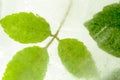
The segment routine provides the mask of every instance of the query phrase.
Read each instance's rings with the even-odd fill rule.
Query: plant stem
[[[55,38],[58,40],[60,39],[57,37],[60,31],[66,20],[68,16],[72,6],[72,0],[70,0],[70,2],[67,10],[61,22],[59,27],[58,28],[58,29],[54,35],[50,35],[53,37],[46,46],[45,48],[48,48],[52,42],[53,42]]]
[[[66,20],[68,16],[72,6],[72,0],[70,0],[70,3],[66,12],[64,16],[62,21],[61,22],[59,27],[56,33],[56,37],[58,35],[60,31]]]

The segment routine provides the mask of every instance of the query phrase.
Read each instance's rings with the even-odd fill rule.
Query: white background
[[[69,37],[70,38],[75,38],[79,40],[80,41],[84,42],[84,43],[87,47],[91,53],[93,58],[94,59],[99,72],[101,77],[105,77],[106,76],[115,69],[120,68],[120,59],[112,56],[106,53],[100,49],[98,48],[96,43],[90,36],[87,30],[84,26],[84,22],[88,20],[97,12],[101,10],[102,10],[103,6],[116,2],[119,2],[119,0],[73,0],[73,6],[67,20],[61,30],[59,34],[59,38],[61,39]],[[53,34],[55,33],[64,15],[66,9],[67,9],[69,2],[69,0],[2,0],[2,5],[0,4],[2,7],[0,10],[1,11],[0,16],[1,18],[9,14],[17,12],[26,11],[36,13],[43,17],[50,23],[51,29]],[[56,40],[55,40],[48,49],[50,57],[50,61],[48,65],[48,70],[47,72],[44,80],[87,80],[85,79],[78,79],[73,76],[69,73],[67,71],[62,64],[58,56],[57,51],[57,46],[58,44]],[[12,58],[15,53],[20,50],[24,48],[24,47],[36,45],[36,44],[21,44],[13,40],[6,35],[1,27],[0,28],[0,79],[1,79],[5,70],[7,64]],[[44,47],[51,38],[49,38],[44,41],[45,42],[39,43],[37,45]]]

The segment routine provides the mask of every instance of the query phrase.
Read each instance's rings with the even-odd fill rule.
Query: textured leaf
[[[104,79],[101,80],[120,80],[120,69],[117,69],[115,70],[109,75]]]
[[[107,5],[109,6],[104,7],[104,9],[96,14],[92,19],[85,23],[85,25],[89,31],[91,36],[92,36],[92,37],[97,43],[100,48],[112,55],[117,56],[115,57],[120,57],[120,4],[118,3],[114,3],[116,4]]]
[[[64,40],[60,40],[58,48],[59,55],[61,59],[62,62],[67,69],[70,73],[77,77],[86,77],[84,78],[96,77],[97,75],[97,70],[93,60],[90,53],[87,49],[82,42],[80,42],[75,39],[62,39]]]
[[[23,43],[33,43],[40,42],[47,38],[47,37],[51,35],[51,33],[49,25],[43,18],[37,15],[35,15],[32,13],[21,12],[19,13],[18,13],[10,15],[7,16],[0,21],[1,24],[4,29],[4,30],[9,36],[15,40],[20,42]]]
[[[22,50],[17,53],[9,63],[8,62],[7,68],[2,79],[3,80],[43,80],[44,77],[47,69],[47,64],[49,59],[48,54],[46,50],[47,49],[36,47],[38,46],[33,46],[35,47],[29,47]]]

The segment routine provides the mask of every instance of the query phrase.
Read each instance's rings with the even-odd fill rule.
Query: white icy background
[[[67,20],[61,30],[59,34],[59,38],[61,39],[69,37],[70,38],[75,38],[83,42],[87,47],[91,53],[95,61],[99,72],[101,77],[105,77],[106,76],[115,69],[120,68],[120,59],[119,59],[108,54],[98,48],[96,43],[90,36],[88,32],[84,26],[84,22],[91,18],[97,12],[101,10],[102,10],[103,6],[116,2],[120,2],[117,0],[73,0],[73,6]],[[51,29],[53,34],[55,33],[58,27],[60,22],[62,19],[66,9],[67,9],[69,2],[69,0],[2,0],[2,6],[1,18],[7,15],[12,13],[24,11],[33,12],[38,14],[43,17],[50,23]],[[47,72],[44,80],[87,80],[85,79],[78,79],[71,75],[65,68],[62,64],[58,56],[57,51],[57,46],[58,44],[56,40],[55,40],[48,49],[50,57],[50,61],[48,65],[48,70]],[[37,44],[21,44],[17,42],[14,41],[6,35],[1,27],[0,28],[0,79],[1,79],[5,70],[7,64],[12,58],[15,53],[20,50],[24,48],[24,47],[36,45]],[[43,43],[38,43],[37,45],[44,47],[47,43],[51,38],[51,37],[42,42]]]

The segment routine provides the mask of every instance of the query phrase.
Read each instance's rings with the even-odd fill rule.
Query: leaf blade
[[[120,22],[119,24],[120,20],[120,5],[119,3],[115,3],[104,7],[102,11],[98,12],[92,19],[85,23],[85,27],[88,29],[91,36],[97,43],[100,48],[105,51],[114,56],[119,57],[120,57],[120,35],[119,37],[120,31]]]
[[[2,26],[5,32],[13,39],[22,43],[35,43],[40,42],[44,40],[49,36],[51,35],[50,27],[48,23],[47,24],[46,20],[41,17],[30,12],[31,13],[23,12],[19,12],[21,13],[12,14],[7,16],[2,19],[1,19],[0,23]]]
[[[67,69],[70,73],[79,78],[84,77],[84,78],[97,77],[98,75],[96,67],[92,58],[89,51],[87,50],[83,43],[78,41],[79,40],[73,39],[67,38],[69,39],[66,39],[60,40],[58,47],[58,53],[61,60],[63,64]]]
[[[120,76],[120,69],[116,69],[114,70],[108,75],[104,78],[101,80],[119,80],[120,78],[119,74]]]
[[[47,65],[49,60],[48,54],[46,50],[47,49],[40,48],[36,46],[32,46],[34,47],[28,47],[18,52],[8,64],[6,70],[2,79],[3,80],[43,80],[44,77],[47,69]]]

